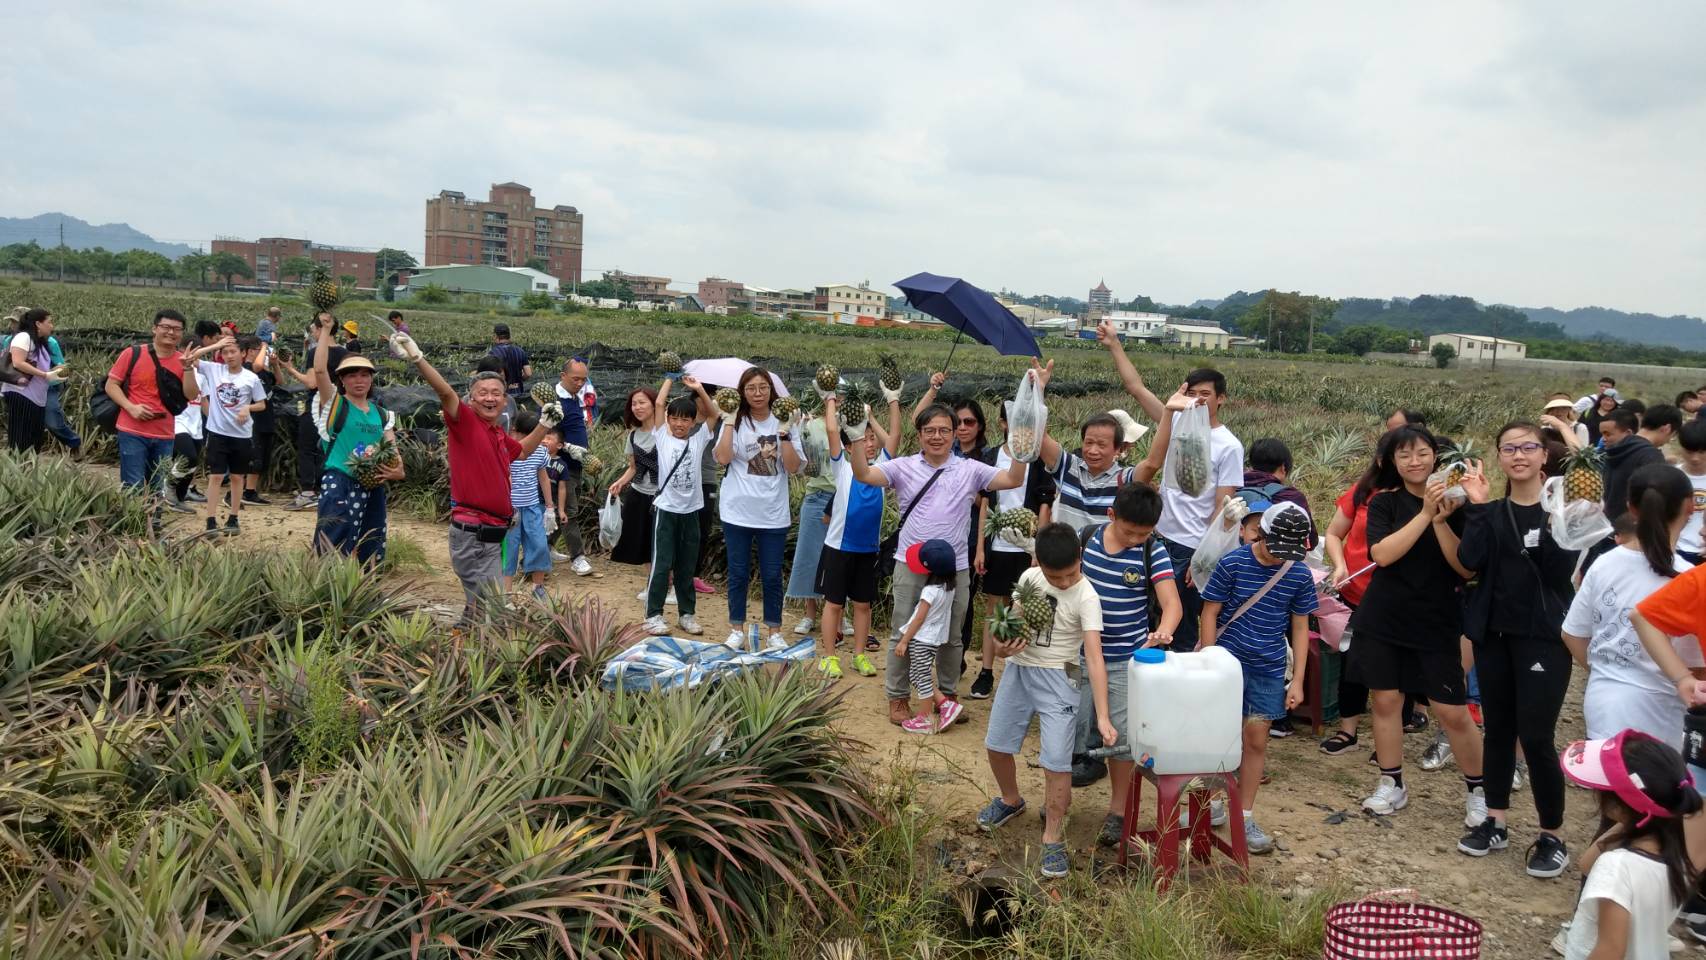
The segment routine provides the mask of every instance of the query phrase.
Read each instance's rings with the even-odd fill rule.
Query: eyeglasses
[[[1543,449],[1543,445],[1536,442],[1528,442],[1520,444],[1508,444],[1502,445],[1498,448],[1501,454],[1508,456],[1523,455],[1531,455]]]
[[[976,418],[970,417],[963,417],[958,421],[961,426],[973,427],[980,426],[980,422]]]
[[[942,437],[951,436],[953,429],[948,427],[926,427],[920,431],[920,436],[933,437]]]

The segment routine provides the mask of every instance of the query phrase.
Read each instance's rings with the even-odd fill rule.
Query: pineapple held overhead
[[[316,310],[327,311],[335,307],[340,300],[340,289],[337,283],[331,279],[329,270],[322,265],[315,268],[309,292],[309,298]]]
[[[684,366],[680,355],[674,351],[665,351],[658,354],[657,361],[659,366],[666,374],[677,374],[681,372]]]
[[[814,379],[814,386],[821,396],[835,393],[839,385],[840,375],[837,366],[826,364],[819,367],[816,371]]]

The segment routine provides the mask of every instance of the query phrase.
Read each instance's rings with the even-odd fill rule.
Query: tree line
[[[244,258],[229,252],[208,253],[192,252],[174,260],[156,252],[139,249],[114,252],[103,248],[75,249],[66,246],[44,247],[32,241],[0,246],[0,269],[81,278],[125,277],[190,282],[207,289],[210,279],[229,290],[239,279],[252,280],[255,273]],[[419,266],[407,251],[384,247],[376,253],[376,269],[373,278],[339,277],[346,285],[394,286],[398,271]],[[279,263],[276,279],[306,283],[311,279],[317,264],[307,256],[292,256]]]

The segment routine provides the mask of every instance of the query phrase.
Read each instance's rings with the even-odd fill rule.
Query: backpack
[[[328,454],[348,420],[350,406],[341,393],[331,399],[331,405],[327,410],[327,424],[326,435],[321,441],[321,454]],[[371,406],[379,415],[383,429],[390,429],[392,413],[376,400],[371,400]]]
[[[1156,629],[1161,614],[1153,579],[1151,575],[1155,559],[1155,549],[1159,536],[1153,533],[1144,541],[1143,552],[1144,585],[1146,608],[1146,618],[1150,632]],[[1108,527],[1106,522],[1085,527],[1079,534],[1081,552],[1086,549],[1096,533]]]

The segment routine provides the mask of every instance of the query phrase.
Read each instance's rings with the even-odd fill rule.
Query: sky
[[[447,188],[483,198],[493,182],[521,181],[546,205],[571,204],[586,214],[585,268],[671,276],[680,290],[711,274],[773,288],[868,280],[881,289],[918,270],[961,276],[986,287],[1081,297],[1103,278],[1121,301],[1142,293],[1169,304],[1270,287],[1343,297],[1449,293],[1526,306],[1588,306],[1706,316],[1706,8],[1693,0],[1437,4],[1198,2],[537,3],[109,3],[59,0],[0,7],[0,34],[14,39],[0,63],[0,216],[62,211],[95,222],[124,221],[160,239],[206,244],[215,236],[295,236],[338,245],[424,249],[424,200]]]

